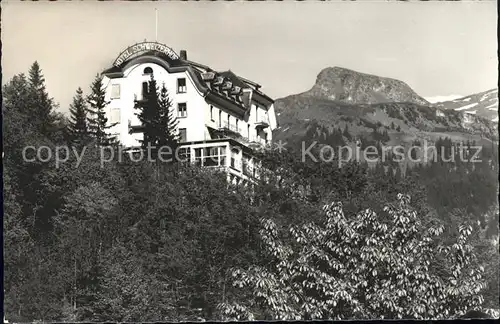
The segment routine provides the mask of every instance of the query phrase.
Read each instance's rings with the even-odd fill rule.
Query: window
[[[259,109],[258,105],[255,105],[255,110],[256,122],[258,122],[258,113]]]
[[[250,141],[250,125],[247,125],[247,136]]]
[[[222,126],[222,112],[223,111],[219,110],[219,128],[223,127]]]
[[[112,108],[111,111],[110,115],[110,119],[109,120],[111,124],[119,123],[120,121],[120,109],[118,108]]]
[[[227,128],[230,129],[230,117],[231,117],[228,113],[227,122]]]
[[[211,121],[214,121],[213,114],[213,107],[214,106],[210,105],[210,117]]]
[[[180,162],[182,162],[189,163],[191,160],[191,151],[189,147],[187,148],[179,148],[178,151],[178,158]]]
[[[111,87],[111,99],[119,99],[120,97],[120,85],[118,84],[113,84]]]
[[[251,160],[251,159],[252,158],[245,154],[243,154],[242,165],[242,171],[245,175],[250,176],[252,176],[253,172],[253,168]]]
[[[180,78],[178,79],[177,80],[177,93],[185,93],[186,91],[186,79],[184,78]]]
[[[151,67],[146,67],[143,72],[144,76],[145,75],[153,74],[153,71]]]
[[[143,82],[142,85],[142,99],[145,99],[145,97],[148,93],[148,82]]]
[[[231,161],[230,166],[235,169],[238,170],[242,169],[241,168],[241,163],[238,158],[239,154],[240,151],[236,148],[233,148],[231,151]]]
[[[187,135],[186,128],[180,128],[179,131],[179,141],[181,142],[185,142],[187,139]]]
[[[225,166],[226,156],[226,147],[222,146],[218,147],[195,148],[195,164],[201,166],[208,166],[206,167],[215,166]]]
[[[235,131],[239,132],[238,124],[239,120],[237,119],[236,118],[236,122],[235,129],[236,127]]]
[[[211,147],[209,148],[205,148],[203,149],[204,153],[203,162],[203,166],[224,166],[225,164],[225,147]]]
[[[187,117],[187,104],[185,103],[178,103],[178,117],[182,118]]]

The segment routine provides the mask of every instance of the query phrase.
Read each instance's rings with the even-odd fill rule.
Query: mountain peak
[[[311,96],[353,104],[369,104],[393,102],[410,102],[423,105],[429,104],[425,99],[419,96],[405,83],[398,80],[359,72],[343,67],[336,66],[323,69],[317,76],[315,85],[306,94]]]

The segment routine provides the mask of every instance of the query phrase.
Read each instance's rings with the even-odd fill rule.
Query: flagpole
[[[156,7],[155,9],[155,40],[157,43],[158,39],[158,12]]]

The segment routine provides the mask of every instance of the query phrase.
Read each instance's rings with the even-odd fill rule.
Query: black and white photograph
[[[480,1],[33,1],[3,0],[1,4],[3,235],[3,323],[24,323],[292,321],[498,319],[500,315],[498,72],[497,1]]]

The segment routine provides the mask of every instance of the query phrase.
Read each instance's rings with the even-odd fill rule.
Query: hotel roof
[[[196,62],[181,58],[173,59],[167,55],[158,51],[152,50],[144,52],[139,55],[130,58],[117,65],[104,70],[102,74],[112,78],[121,76],[125,68],[130,63],[141,58],[156,57],[166,63],[167,70],[186,71],[191,75],[196,85],[203,92],[209,91],[230,100],[239,105],[243,105],[246,109],[250,103],[249,97],[242,89],[250,89],[268,101],[274,102],[272,99],[259,90],[260,85],[256,83],[238,76],[230,70],[221,72],[217,72],[207,66]]]

